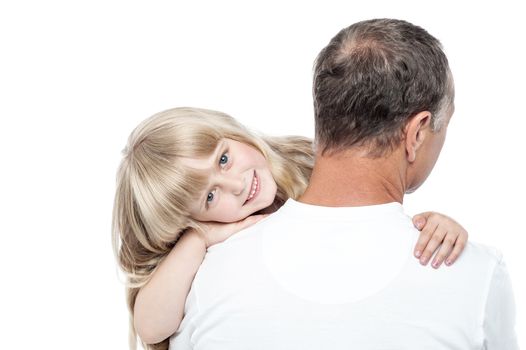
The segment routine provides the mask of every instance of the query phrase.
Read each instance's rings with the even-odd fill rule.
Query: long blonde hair
[[[134,305],[139,289],[149,281],[156,268],[172,249],[183,231],[189,228],[199,229],[199,222],[191,218],[187,208],[195,199],[199,189],[206,183],[204,175],[182,164],[181,157],[200,158],[209,156],[215,149],[221,139],[228,138],[251,145],[260,151],[266,158],[278,189],[273,207],[278,207],[289,198],[297,198],[305,191],[312,169],[314,156],[311,139],[297,136],[279,137],[265,137],[254,134],[229,115],[216,111],[193,108],[174,108],[156,114],[139,124],[129,137],[117,175],[117,185],[113,211],[112,244],[120,267],[126,275],[126,290],[130,321],[130,349],[136,349],[137,336],[133,324]],[[158,344],[152,345],[142,344],[145,349],[168,349],[168,339]]]

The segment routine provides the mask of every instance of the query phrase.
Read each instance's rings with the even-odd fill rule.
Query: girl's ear
[[[418,150],[423,143],[428,133],[432,131],[430,130],[431,120],[431,112],[427,111],[422,111],[413,116],[407,123],[404,129],[405,137],[405,146],[407,159],[410,163],[414,162],[416,158],[416,154]]]

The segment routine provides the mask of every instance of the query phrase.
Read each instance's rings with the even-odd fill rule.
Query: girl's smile
[[[254,171],[254,177],[253,177],[251,189],[247,199],[243,205],[247,204],[250,201],[257,196],[258,193],[260,188],[257,176],[256,171]]]

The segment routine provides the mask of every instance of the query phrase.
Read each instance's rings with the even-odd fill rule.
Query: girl
[[[306,188],[312,168],[314,155],[311,140],[301,137],[267,137],[255,135],[229,116],[220,112],[191,108],[175,108],[155,115],[141,123],[130,135],[118,173],[113,218],[113,245],[120,265],[127,277],[127,301],[130,313],[130,344],[132,349],[136,348],[137,332],[146,349],[167,349],[169,336],[176,331],[183,317],[185,301],[193,279],[205,255],[207,248],[223,241],[233,234],[255,223],[263,217],[275,211],[289,198],[298,198]],[[422,213],[413,218],[416,227],[422,230],[414,252],[422,264],[426,264],[434,252],[438,250],[432,265],[437,268],[447,257],[446,264],[452,264],[463,249],[468,236],[463,228],[450,218],[436,213]],[[258,178],[276,187],[272,196],[264,200],[250,201],[250,188],[243,198],[243,202],[228,204],[238,186],[240,192],[245,185],[220,183],[208,189],[211,171],[228,173],[231,162],[229,158],[229,146],[233,155],[241,150],[257,164],[261,163],[267,173],[258,173]],[[215,169],[197,166],[204,159],[211,159],[215,154],[218,159],[211,161]]]

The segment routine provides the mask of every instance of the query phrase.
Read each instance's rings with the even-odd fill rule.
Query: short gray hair
[[[316,144],[322,147],[322,152],[343,150],[353,146],[372,145],[374,154],[380,155],[391,149],[401,141],[402,131],[409,118],[422,111],[430,111],[432,115],[432,126],[435,131],[442,127],[445,115],[454,98],[453,82],[448,62],[439,41],[422,28],[402,20],[388,19],[375,19],[356,23],[340,31],[319,54],[315,63],[313,89],[316,128]]]

